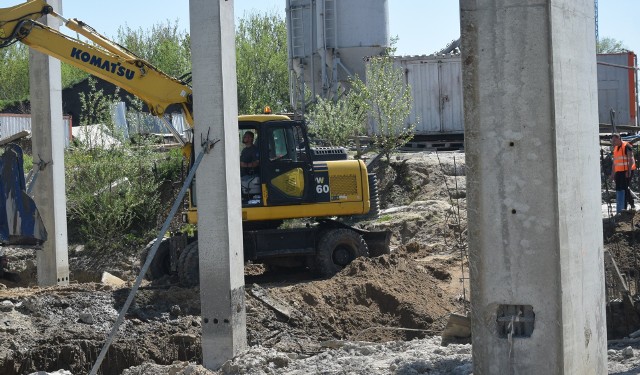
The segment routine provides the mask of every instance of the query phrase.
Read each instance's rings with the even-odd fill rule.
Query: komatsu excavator
[[[328,276],[334,274],[358,256],[379,255],[388,251],[390,236],[389,232],[373,232],[354,228],[333,218],[377,213],[378,201],[375,176],[369,174],[363,160],[348,160],[343,149],[310,148],[305,124],[283,115],[261,114],[238,116],[238,136],[241,140],[248,131],[253,135],[256,160],[241,178],[243,232],[245,259],[275,265],[306,264],[319,275]],[[76,19],[65,19],[43,0],[30,0],[15,6],[0,9],[0,48],[20,42],[122,88],[143,100],[153,115],[163,116],[169,105],[180,105],[187,123],[193,128],[192,91],[187,82],[169,76],[125,48],[101,35],[85,23]],[[197,244],[195,238],[178,236],[165,239],[159,249],[147,275],[154,279],[174,272],[185,285],[197,284],[199,278]],[[41,17],[46,15],[55,16],[68,28],[91,41],[87,43],[68,36],[37,21]],[[186,223],[197,224],[197,211],[195,186],[192,182],[188,209],[182,215]],[[315,223],[299,228],[278,228],[283,221],[296,218],[315,218]],[[193,144],[188,139],[183,146],[184,154],[193,161]],[[183,138],[168,126],[179,140]]]

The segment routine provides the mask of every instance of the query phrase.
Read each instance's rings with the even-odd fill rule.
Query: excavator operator
[[[251,131],[246,131],[243,136],[242,143],[244,144],[244,148],[241,152],[240,158],[241,176],[245,176],[250,175],[257,174],[259,162],[259,151],[258,147],[254,143],[254,133]]]

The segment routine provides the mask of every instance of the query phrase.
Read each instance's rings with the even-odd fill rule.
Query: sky
[[[459,0],[388,0],[390,36],[398,36],[397,55],[420,55],[433,53],[459,37]],[[152,25],[166,21],[178,21],[180,29],[189,31],[189,19],[188,0],[111,0],[107,3],[82,0],[62,0],[63,5],[62,14],[68,18],[77,18],[87,23],[106,36],[113,38],[117,35],[118,28],[125,25],[134,29],[141,28],[150,29]],[[599,34],[601,38],[610,37],[621,41],[629,49],[640,55],[640,0],[599,0]],[[276,11],[284,17],[286,0],[234,0],[236,18],[250,11]],[[23,0],[0,0],[0,8],[18,3]]]

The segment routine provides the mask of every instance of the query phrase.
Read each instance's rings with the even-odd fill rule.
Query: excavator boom
[[[124,89],[143,100],[152,114],[161,116],[169,105],[177,104],[182,106],[188,124],[193,127],[192,106],[192,91],[189,85],[164,73],[123,47],[110,41],[82,22],[75,19],[68,20],[54,12],[52,8],[42,0],[32,0],[13,7],[0,9],[0,48],[19,41],[40,52],[54,57]],[[45,15],[51,15],[60,18],[66,26],[91,40],[95,44],[90,44],[70,37],[35,20]]]

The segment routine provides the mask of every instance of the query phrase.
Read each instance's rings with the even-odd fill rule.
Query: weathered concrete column
[[[48,164],[39,173],[33,189],[34,199],[42,217],[48,236],[42,250],[37,252],[37,276],[39,285],[67,285],[69,281],[68,250],[66,212],[64,155],[64,127],[62,110],[61,65],[59,60],[30,49],[29,57],[31,110],[32,118],[32,136],[34,165],[41,160]],[[39,20],[56,30],[61,23],[53,17],[47,16]],[[60,12],[61,0],[48,0],[55,10]]]
[[[465,113],[465,140],[467,175],[474,374],[603,374],[607,373],[602,226],[600,207],[597,95],[593,0],[460,0]]]
[[[239,141],[237,135],[237,94],[235,62],[235,45],[233,1],[190,0],[191,47],[192,53],[195,135],[196,153],[200,152],[202,139],[220,140],[213,150],[204,158],[196,174],[196,189],[198,209],[198,229],[202,326],[203,365],[209,369],[216,369],[246,348],[246,319],[244,303],[244,280],[239,162]]]

